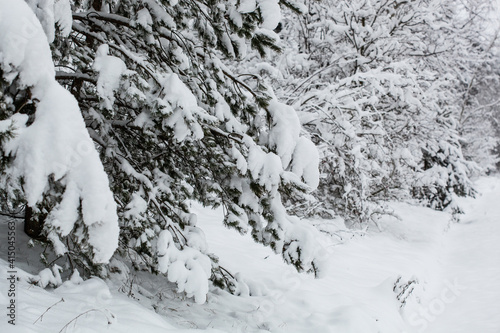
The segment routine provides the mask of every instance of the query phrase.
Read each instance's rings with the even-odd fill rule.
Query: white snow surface
[[[429,305],[429,314],[430,320],[427,327],[421,321],[426,317],[421,315],[419,324],[422,331],[431,333],[446,332],[462,333],[475,332],[500,332],[500,207],[499,203],[500,195],[500,183],[498,179],[484,178],[475,183],[480,191],[479,200],[460,200],[467,213],[460,224],[452,226],[445,240],[446,251],[443,260],[443,267],[445,274],[445,281],[453,282],[453,289],[446,283],[441,285],[442,290],[451,290],[446,297],[452,301],[448,301],[440,294],[435,296],[444,302],[435,301]],[[443,302],[445,305],[443,310],[439,307]]]
[[[199,216],[197,225],[205,231],[210,250],[220,255],[220,264],[234,273],[241,283],[238,297],[212,287],[205,304],[198,304],[175,294],[166,277],[131,271],[125,285],[113,277],[107,282],[94,278],[84,281],[77,276],[55,288],[44,289],[27,283],[29,279],[57,283],[57,274],[52,275],[40,265],[34,250],[26,247],[26,238],[22,233],[22,223],[18,220],[16,260],[18,281],[16,300],[18,315],[15,327],[7,324],[5,317],[0,323],[0,332],[58,332],[67,324],[66,332],[237,332],[322,332],[399,332],[467,332],[496,333],[500,331],[500,268],[498,264],[500,257],[500,178],[490,177],[475,182],[480,194],[476,199],[469,198],[460,200],[466,211],[460,223],[451,223],[448,214],[401,203],[389,204],[401,220],[386,216],[379,221],[382,231],[372,226],[366,231],[347,230],[341,220],[310,220],[314,224],[320,224],[334,235],[331,239],[318,239],[326,250],[327,267],[319,279],[296,272],[269,249],[255,243],[248,237],[223,228],[220,223],[221,213],[192,204]],[[0,302],[3,309],[9,300],[6,293],[8,288],[6,254],[8,245],[3,240],[0,244]],[[396,295],[413,280],[406,292],[406,304],[403,308]],[[0,237],[7,240],[7,218],[1,218]]]

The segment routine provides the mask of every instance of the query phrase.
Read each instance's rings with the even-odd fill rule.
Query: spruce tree
[[[70,2],[62,0],[57,3],[58,8],[42,8],[47,2],[29,1],[43,26],[51,46],[57,79],[75,98],[108,178],[116,205],[120,231],[117,258],[131,262],[135,268],[165,274],[171,282],[176,282],[179,290],[201,302],[205,300],[209,279],[221,287],[232,289],[235,282],[227,272],[218,266],[217,257],[209,252],[203,232],[189,206],[193,200],[212,207],[222,206],[225,214],[224,224],[242,233],[250,232],[255,240],[271,247],[300,271],[318,271],[315,229],[286,213],[281,196],[301,197],[317,185],[318,172],[314,146],[307,138],[300,136],[300,124],[294,110],[278,101],[270,88],[254,77],[241,75],[230,70],[223,62],[242,56],[248,46],[262,53],[279,50],[273,30],[280,20],[278,2],[238,3],[227,1],[126,0],[118,2],[102,0]],[[32,218],[43,222],[42,236],[50,235],[51,245],[66,244],[67,250],[55,249],[58,255],[66,254],[85,267],[85,273],[107,275],[107,267],[95,261],[84,244],[88,233],[85,217],[78,208],[80,224],[63,233],[51,214],[64,200],[68,184],[61,177],[48,174],[48,185],[36,202],[28,202]],[[19,111],[14,98],[2,115],[3,119],[13,118]],[[16,198],[26,203],[21,178],[13,179],[6,174],[12,184],[18,184]],[[4,74],[4,91],[21,91]],[[3,165],[21,157],[10,154],[2,158]],[[20,205],[9,196],[8,204],[14,209]],[[7,142],[10,132],[2,132],[3,143]],[[33,118],[36,125],[38,110],[34,104]],[[27,103],[34,103],[27,92],[24,97]]]

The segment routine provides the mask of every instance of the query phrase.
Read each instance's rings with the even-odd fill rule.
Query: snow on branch
[[[16,157],[7,171],[13,181],[22,181],[24,193],[28,206],[33,207],[42,202],[45,194],[49,187],[49,177],[65,186],[61,199],[50,212],[44,226],[59,256],[67,250],[61,239],[73,232],[80,219],[79,210],[83,221],[82,227],[87,239],[94,263],[107,263],[117,247],[119,231],[115,203],[108,179],[93,143],[87,131],[76,100],[71,94],[56,82],[54,67],[47,38],[38,19],[23,0],[0,0],[0,64],[4,80],[21,88],[29,89],[36,108],[33,123],[26,114],[16,113],[3,122],[14,122],[17,128],[15,137],[4,144],[5,153]]]

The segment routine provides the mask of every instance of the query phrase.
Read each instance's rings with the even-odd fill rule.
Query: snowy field
[[[221,265],[237,275],[237,279],[243,282],[239,297],[214,288],[208,295],[207,303],[201,305],[174,293],[175,286],[163,278],[130,271],[124,284],[117,274],[108,282],[95,278],[84,281],[75,276],[57,288],[40,288],[29,281],[52,278],[39,262],[35,249],[28,249],[22,230],[22,220],[17,220],[16,276],[21,280],[16,283],[16,327],[7,323],[9,279],[7,257],[7,243],[8,219],[2,218],[0,233],[0,265],[2,273],[0,299],[3,311],[0,332],[120,332],[254,332],[441,332],[500,333],[500,179],[491,177],[478,180],[476,184],[480,193],[477,198],[461,200],[466,212],[459,223],[450,223],[448,214],[400,203],[391,204],[395,216],[384,217],[380,222],[380,230],[374,226],[365,231],[349,231],[338,221],[310,221],[314,223],[330,223],[331,241],[324,242],[326,267],[318,280],[307,274],[298,274],[269,249],[255,243],[250,239],[220,226],[220,212],[196,207],[200,224],[205,231],[211,251],[220,254]]]

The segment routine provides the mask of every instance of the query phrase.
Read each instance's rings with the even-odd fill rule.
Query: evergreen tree
[[[270,88],[255,79],[242,77],[227,68],[223,61],[243,55],[248,45],[262,53],[278,49],[272,29],[279,23],[279,7],[277,2],[269,0],[252,3],[238,3],[231,1],[166,1],[162,0],[76,1],[61,0],[57,2],[28,1],[42,23],[51,48],[58,81],[67,88],[78,102],[88,133],[94,142],[116,203],[120,230],[118,253],[137,268],[165,274],[171,282],[176,282],[179,290],[203,303],[208,289],[208,280],[231,290],[236,282],[217,263],[217,257],[209,253],[203,233],[190,209],[190,201],[195,200],[207,206],[223,206],[225,214],[224,224],[241,232],[250,232],[255,240],[271,247],[300,271],[317,271],[315,235],[316,229],[287,214],[281,200],[282,194],[299,198],[317,185],[318,171],[314,145],[300,134],[300,123],[294,110],[278,101]],[[73,207],[78,216],[64,224],[57,220],[57,213],[64,204],[68,190],[67,174],[47,173],[43,194],[30,201],[22,179],[9,173],[8,165],[22,158],[20,150],[2,157],[4,179],[17,191],[8,194],[7,206],[14,208],[26,201],[31,213],[28,219],[42,225],[41,236],[47,236],[58,255],[66,254],[74,261],[82,264],[88,273],[106,274],[106,267],[91,254],[99,250],[97,245],[89,250],[86,241],[91,244],[96,236],[89,232],[85,211],[86,192],[82,194],[81,205]],[[13,92],[1,117],[7,121],[20,113],[19,103],[33,104],[31,128],[39,122],[39,108],[29,94],[30,84],[19,85],[4,73],[3,91]],[[10,132],[2,131],[3,147],[9,144]]]

